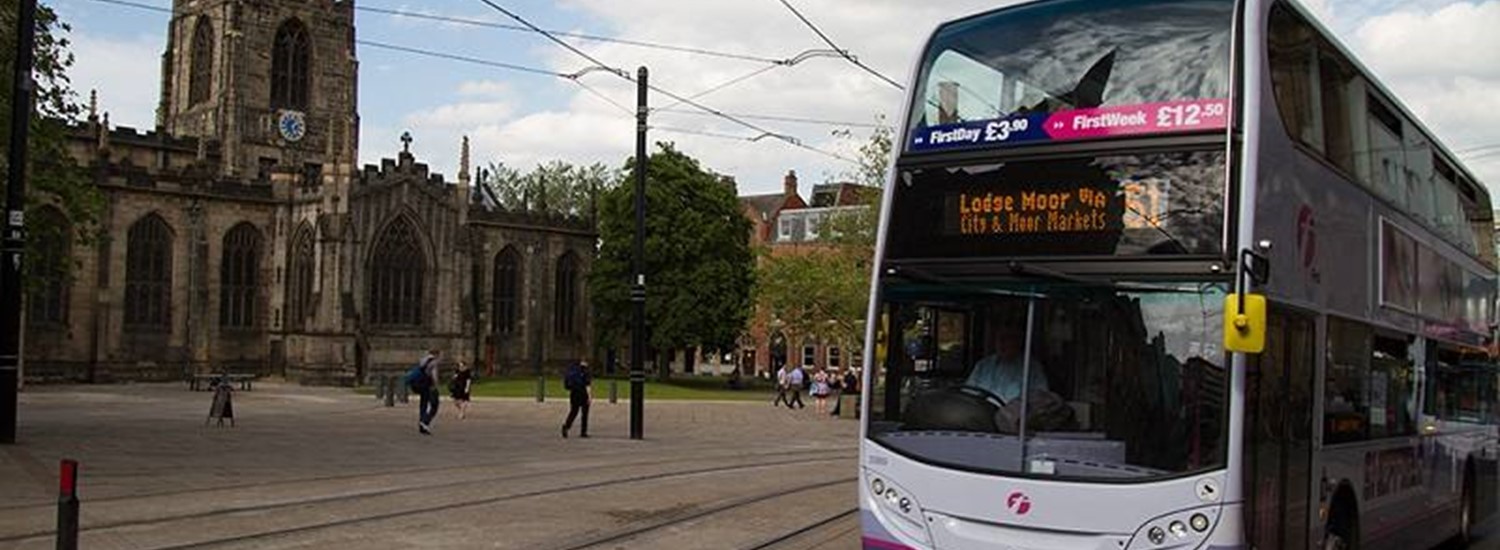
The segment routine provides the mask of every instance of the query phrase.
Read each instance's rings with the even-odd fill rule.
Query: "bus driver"
[[[1023,324],[1003,322],[992,318],[984,330],[984,348],[990,352],[977,362],[969,374],[964,385],[986,390],[1008,403],[1021,395],[1023,375],[1022,359],[1025,352],[1025,330]],[[1036,358],[1037,350],[1033,348],[1030,360],[1030,392],[1048,390],[1048,382],[1042,365]]]

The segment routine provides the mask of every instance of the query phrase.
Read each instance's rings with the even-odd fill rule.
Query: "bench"
[[[241,390],[248,391],[252,390],[252,383],[259,376],[252,374],[195,373],[189,376],[188,383],[190,391],[209,390],[214,388],[216,382],[221,380],[229,384],[238,384]]]

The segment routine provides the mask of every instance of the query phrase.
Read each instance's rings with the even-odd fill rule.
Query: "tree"
[[[82,109],[76,104],[66,72],[74,61],[65,34],[69,29],[49,7],[38,6],[36,17],[34,110],[30,125],[26,211],[27,220],[44,219],[36,214],[41,208],[57,207],[69,222],[67,227],[44,224],[29,224],[25,258],[42,258],[39,247],[45,244],[69,241],[81,245],[91,244],[97,237],[97,224],[104,207],[103,195],[68,151],[69,134]],[[10,146],[12,87],[15,59],[15,32],[18,2],[0,4],[0,67],[4,76],[0,90],[0,151],[8,151]],[[43,280],[70,279],[77,265],[72,261],[49,263],[23,262],[28,288]],[[8,158],[0,153],[0,171],[8,170]]]
[[[826,246],[798,253],[767,255],[759,265],[755,301],[762,312],[779,322],[781,329],[793,334],[818,338],[828,342],[836,342],[848,349],[860,351],[863,341],[863,320],[867,314],[871,269],[879,211],[880,194],[870,193],[860,197],[861,202],[849,208],[836,211],[823,221],[820,238]],[[854,172],[844,176],[868,187],[879,188],[883,186],[891,152],[891,128],[881,123],[871,134],[867,142],[859,147],[858,165]]]
[[[502,163],[491,164],[482,183],[488,186],[501,208],[514,211],[526,211],[556,216],[584,218],[591,216],[595,209],[595,194],[617,183],[618,177],[604,165],[597,163],[586,166],[577,166],[561,161],[552,161],[538,166],[526,174]]]
[[[748,243],[751,227],[740,209],[734,186],[718,175],[703,169],[697,161],[666,143],[660,143],[648,162],[646,193],[646,234],[644,267],[647,283],[646,319],[649,349],[672,351],[692,348],[727,349],[734,345],[744,329],[749,313],[754,266]],[[607,346],[626,342],[631,320],[630,288],[634,277],[632,268],[635,186],[627,181],[600,196],[600,251],[589,277],[600,342]],[[627,162],[623,173],[633,173],[634,159]]]
[[[853,171],[842,174],[843,178],[865,186],[879,188],[884,186],[891,160],[894,128],[888,125],[883,115],[877,115],[875,126],[867,140],[858,147],[857,164]],[[835,137],[852,138],[852,133],[847,130],[838,130],[834,132]]]

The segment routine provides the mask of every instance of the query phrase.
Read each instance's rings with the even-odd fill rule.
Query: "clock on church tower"
[[[293,110],[280,110],[277,118],[276,125],[278,133],[285,141],[292,143],[296,143],[302,140],[307,131],[305,114],[299,111]]]

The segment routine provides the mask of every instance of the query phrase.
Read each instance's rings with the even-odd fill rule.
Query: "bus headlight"
[[[1191,526],[1194,531],[1201,532],[1206,531],[1209,527],[1209,520],[1207,516],[1201,513],[1196,513],[1191,516],[1190,522]]]
[[[1221,513],[1220,506],[1213,505],[1160,516],[1143,523],[1132,536],[1125,550],[1174,550],[1196,547],[1209,535],[1217,518]]]
[[[890,481],[868,472],[869,506],[873,506],[877,515],[888,528],[926,544],[928,540],[927,524],[919,503],[909,492]]]
[[[1148,532],[1148,539],[1154,544],[1160,545],[1165,541],[1165,531],[1158,526],[1152,526]]]

